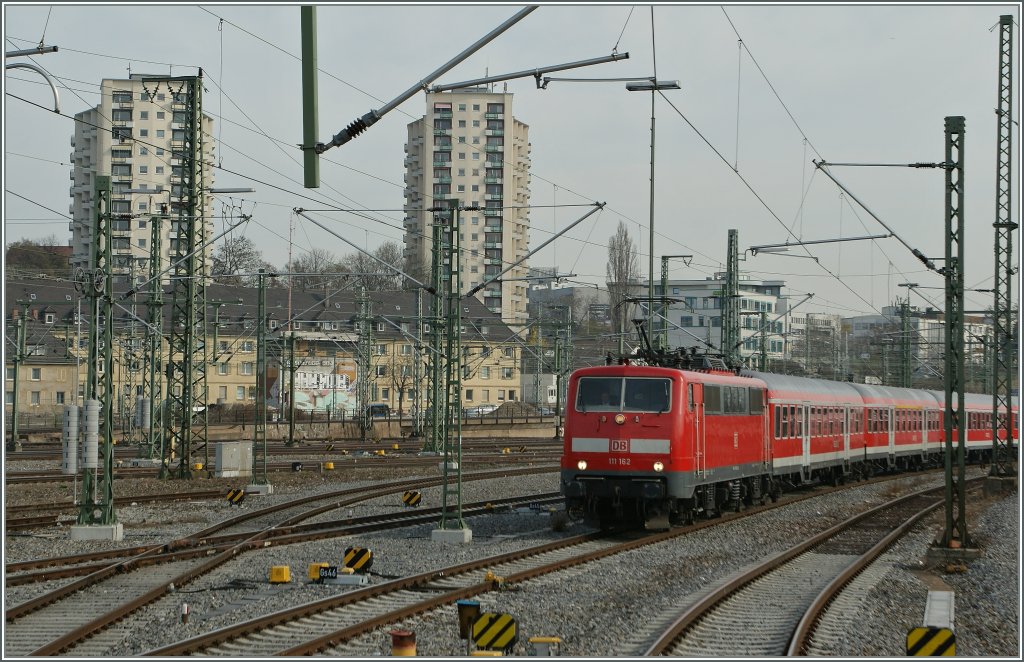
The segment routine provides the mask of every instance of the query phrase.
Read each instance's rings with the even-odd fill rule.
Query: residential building
[[[133,74],[127,79],[104,79],[100,85],[100,105],[77,114],[72,140],[71,205],[71,266],[88,268],[91,258],[96,176],[110,176],[112,188],[110,210],[112,216],[113,262],[116,273],[126,273],[133,268],[138,276],[147,273],[152,246],[151,223],[161,222],[161,268],[169,266],[176,247],[176,216],[188,210],[181,197],[187,193],[188,176],[183,171],[181,155],[186,144],[184,91],[182,81],[157,80],[153,75]],[[212,118],[204,114],[202,121],[202,176],[197,184],[207,189],[213,185],[214,136]],[[208,238],[213,234],[212,203],[209,198],[201,195],[201,212]],[[208,266],[212,255],[212,244],[205,249]],[[161,205],[167,205],[169,217],[162,214]]]
[[[426,94],[426,115],[408,126],[408,141],[405,147],[405,256],[412,272],[423,279],[431,272],[433,212],[429,210],[446,200],[458,199],[462,207],[480,208],[459,213],[462,287],[466,291],[500,273],[528,253],[530,181],[530,148],[527,125],[512,116],[512,93],[490,92],[485,86]],[[518,329],[526,323],[528,264],[522,263],[502,277],[501,282],[486,286],[476,297],[506,323]]]

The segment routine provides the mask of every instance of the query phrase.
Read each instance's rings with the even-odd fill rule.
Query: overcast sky
[[[965,116],[965,279],[968,288],[992,288],[995,205],[995,154],[999,16],[1014,15],[1014,72],[1020,72],[1019,3],[927,6],[853,5],[842,6],[656,5],[645,5],[543,5],[436,82],[454,82],[627,52],[628,60],[548,75],[579,78],[650,78],[678,80],[682,88],[656,97],[655,254],[693,254],[693,263],[672,262],[671,278],[704,278],[724,269],[728,229],[738,229],[741,251],[756,245],[884,234],[886,230],[812,165],[812,159],[865,163],[939,162],[944,158],[944,117]],[[192,75],[201,67],[205,75],[204,111],[216,119],[217,187],[254,186],[256,194],[218,196],[217,213],[231,203],[253,217],[243,231],[278,268],[287,261],[291,209],[330,206],[379,210],[368,219],[343,212],[320,216],[347,238],[371,249],[384,240],[402,240],[405,125],[425,114],[424,94],[415,95],[356,139],[322,155],[320,190],[303,189],[301,159],[300,6],[299,5],[4,5],[5,50],[26,49],[43,41],[60,52],[16,60],[33,62],[61,81],[61,115],[53,114],[51,93],[36,73],[6,70],[4,116],[4,241],[53,235],[67,240],[72,115],[98,104],[100,80],[134,73]],[[514,116],[529,125],[532,148],[531,247],[539,244],[587,212],[586,203],[605,202],[608,206],[534,257],[530,266],[552,266],[590,282],[604,282],[608,239],[623,219],[641,246],[641,272],[647,278],[651,94],[626,91],[624,82],[554,82],[541,91],[531,77],[508,82]],[[525,5],[395,5],[318,7],[320,140],[326,141],[350,122],[392,100]],[[941,275],[928,271],[896,238],[810,246],[817,260],[747,253],[739,268],[752,277],[784,280],[790,294],[816,293],[803,310],[848,315],[875,313],[907,291],[897,284],[912,281],[924,287],[911,303],[944,306]],[[906,242],[934,259],[944,255],[944,174],[938,169],[836,167],[831,172]],[[319,246],[342,256],[352,249],[301,217],[295,221],[293,254]],[[1014,127],[1013,214],[1019,216],[1020,151]],[[992,295],[967,292],[966,310],[991,307]],[[1019,121],[1019,90],[1012,105]],[[1019,232],[1013,258],[1020,261]]]

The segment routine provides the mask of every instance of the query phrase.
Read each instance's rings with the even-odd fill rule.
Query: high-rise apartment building
[[[443,200],[458,199],[463,207],[481,207],[460,213],[460,242],[462,250],[462,284],[465,291],[498,274],[528,253],[530,160],[528,126],[512,116],[512,94],[491,92],[484,87],[427,94],[426,116],[408,125],[408,141],[406,145],[405,232],[405,256],[410,269],[421,277],[430,274],[433,214],[428,210]],[[515,328],[525,325],[527,317],[528,264],[523,263],[503,276],[501,282],[486,287],[477,294],[487,308],[500,315],[505,323]]]
[[[169,216],[161,219],[161,266],[166,269],[177,247],[174,221],[186,181],[181,151],[187,146],[184,86],[182,80],[162,81],[151,75],[131,75],[129,79],[103,79],[101,86],[101,101],[97,107],[77,114],[72,146],[71,199],[72,267],[88,267],[91,255],[95,176],[111,176],[112,262],[116,273],[127,273],[133,266],[139,277],[147,273],[152,248],[151,223],[163,204],[169,205]],[[202,184],[206,189],[213,185],[213,119],[202,115]],[[207,239],[213,236],[212,205],[205,196],[199,196],[205,202],[201,212],[206,224]],[[206,246],[206,258],[209,267],[211,247]]]

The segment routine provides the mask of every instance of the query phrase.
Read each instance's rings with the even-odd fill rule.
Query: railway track
[[[333,463],[334,471],[349,469],[373,469],[422,468],[436,465],[439,460],[438,456],[412,456],[372,455],[358,456],[348,455],[328,460],[311,462],[307,460],[302,462],[302,470],[325,471],[325,462],[329,461]],[[462,460],[463,467],[476,467],[498,463],[507,464],[528,464],[540,462],[556,462],[560,457],[560,451],[552,451],[543,453],[519,454],[490,453],[472,454],[464,454]],[[24,471],[5,472],[4,480],[7,485],[26,483],[53,482],[71,482],[77,479],[75,475],[64,474],[58,470],[32,470]],[[119,467],[114,469],[114,478],[152,478],[158,476],[158,468]],[[274,472],[289,472],[295,470],[292,462],[267,462],[267,470]]]
[[[339,491],[350,495],[362,490],[362,496],[316,507],[266,524],[263,530],[235,533],[212,540],[213,534],[236,528],[240,523],[257,520],[269,514],[287,512],[305,504],[339,497],[339,492],[301,498],[235,517],[207,528],[190,537],[159,546],[126,550],[131,556],[115,562],[78,570],[83,576],[7,610],[5,655],[53,655],[58,654],[97,634],[142,607],[166,595],[170,586],[180,587],[245,552],[267,547],[347,534],[353,531],[350,524],[332,528],[329,522],[310,525],[306,532],[278,530],[344,505],[413,487],[437,484],[444,479],[396,482],[384,488]],[[433,514],[398,522],[392,517],[376,524],[363,523],[363,529],[390,528],[437,519]],[[515,474],[549,472],[551,467],[477,473],[462,480],[502,477]],[[68,568],[36,574],[32,581],[49,581],[68,578]],[[97,593],[111,597],[112,602],[99,601],[96,607],[85,608],[88,597]],[[485,504],[480,504],[474,514],[492,512]],[[82,592],[102,582],[105,590]],[[557,495],[547,495],[547,499],[558,499]],[[53,560],[42,561],[50,565]]]
[[[908,531],[922,518],[944,504],[943,486],[925,490],[895,499],[847,520],[727,579],[687,606],[681,613],[662,620],[663,630],[642,654],[648,656],[694,657],[704,656],[772,656],[805,654],[811,649],[816,626],[827,607],[850,580],[865,569],[894,542]]]

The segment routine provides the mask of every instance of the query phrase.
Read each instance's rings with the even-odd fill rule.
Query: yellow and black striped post
[[[345,550],[343,561],[344,567],[352,568],[354,572],[364,572],[372,566],[373,559],[373,555],[371,550],[364,548],[354,547],[350,547]]]
[[[478,649],[485,650],[510,652],[513,646],[518,642],[517,622],[508,614],[489,612],[484,612],[472,623],[472,639]]]
[[[422,497],[420,493],[416,491],[406,491],[403,495],[402,499],[404,504],[408,507],[418,507],[421,501]]]
[[[245,493],[244,489],[238,488],[230,490],[227,494],[226,498],[229,502],[230,505],[240,505],[245,497]]]
[[[926,626],[913,628],[908,632],[906,640],[907,656],[955,656],[956,641],[954,632],[948,628]]]

